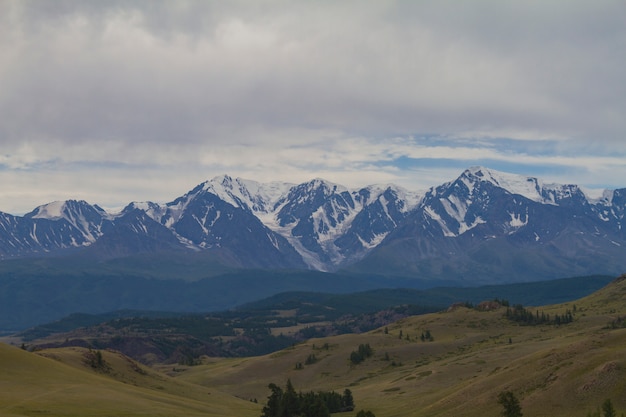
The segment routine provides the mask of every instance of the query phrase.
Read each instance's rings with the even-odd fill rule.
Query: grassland
[[[352,390],[357,410],[341,416],[353,417],[359,409],[370,409],[377,417],[424,416],[497,416],[501,413],[495,397],[503,390],[511,390],[520,400],[525,416],[584,417],[609,397],[620,414],[626,410],[626,330],[617,319],[626,317],[626,276],[585,298],[563,304],[533,308],[552,316],[573,311],[574,322],[558,326],[552,324],[525,326],[508,320],[504,315],[505,307],[485,311],[459,306],[437,313],[409,317],[369,332],[314,339],[265,356],[230,359],[205,357],[202,365],[189,367],[166,365],[147,369],[117,352],[102,351],[104,365],[93,368],[92,351],[79,348],[50,349],[32,353],[6,345],[0,345],[0,416],[258,416],[269,392],[267,385],[271,382],[283,385],[289,377],[298,391]],[[374,355],[356,366],[349,361],[350,355],[361,344],[368,344],[374,349]],[[304,362],[313,354],[317,360],[298,369],[295,364]],[[432,342],[419,337],[427,331],[433,336]]]
[[[191,368],[180,374],[178,378],[245,398],[257,398],[264,401],[268,393],[267,384],[271,382],[283,384],[289,377],[298,391],[352,389],[358,409],[371,409],[378,417],[413,416],[498,416],[500,410],[496,399],[498,392],[511,389],[520,399],[525,416],[586,416],[607,398],[611,399],[620,413],[626,411],[626,328],[611,329],[607,326],[618,317],[626,315],[626,280],[614,283],[586,298],[570,303],[538,308],[547,314],[564,314],[566,310],[575,310],[573,323],[559,326],[552,325],[524,326],[508,321],[504,316],[503,308],[493,311],[481,311],[460,307],[444,312],[407,318],[381,329],[358,335],[349,335],[313,340],[274,354],[256,358],[208,360],[205,365]],[[350,353],[363,343],[368,343],[376,351],[373,357],[358,365],[349,362]],[[303,361],[313,353],[318,362],[297,370],[295,364]],[[421,341],[420,335],[428,329],[435,341]]]
[[[115,352],[101,351],[104,366],[95,370],[86,359],[91,352],[78,348],[54,349],[43,351],[38,354],[26,352],[21,349],[0,344],[0,416],[6,417],[21,416],[103,416],[112,417],[159,416],[258,416],[261,412],[259,406],[226,394],[171,378],[144,367]]]

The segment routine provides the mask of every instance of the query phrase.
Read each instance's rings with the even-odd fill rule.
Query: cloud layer
[[[316,176],[351,185],[394,181],[411,188],[423,188],[456,176],[462,167],[482,163],[501,169],[598,186],[623,187],[617,179],[626,177],[626,76],[626,7],[622,1],[427,2],[363,1],[228,1],[43,2],[10,0],[0,3],[0,146],[0,179],[4,183],[0,211],[25,211],[50,199],[82,198],[105,205],[121,205],[132,199],[170,200],[210,176],[224,173],[261,180],[302,181]]]

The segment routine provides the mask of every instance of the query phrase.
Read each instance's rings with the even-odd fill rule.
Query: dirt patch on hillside
[[[612,361],[604,364],[593,370],[593,371],[588,377],[583,380],[583,384],[579,386],[578,391],[582,394],[588,394],[602,392],[606,391],[624,377],[624,368],[622,364],[616,361]]]

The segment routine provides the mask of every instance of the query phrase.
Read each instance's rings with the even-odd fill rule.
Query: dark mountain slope
[[[417,209],[413,212],[378,245],[367,258],[354,266],[352,270],[380,273],[413,275],[426,279],[454,279],[473,284],[493,282],[495,276],[502,282],[537,280],[584,274],[588,271],[617,275],[626,268],[626,245],[621,228],[622,215],[615,211],[607,220],[607,209],[601,202],[593,206],[577,186],[540,186],[535,179],[527,179],[525,184],[507,189],[498,184],[497,176],[502,174],[480,169],[467,171],[455,181],[430,190]],[[621,190],[617,190],[613,200],[619,205]]]

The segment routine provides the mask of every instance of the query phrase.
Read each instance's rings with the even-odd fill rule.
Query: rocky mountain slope
[[[223,176],[205,182],[170,203],[133,202],[119,213],[108,213],[97,206],[81,201],[56,202],[41,206],[23,217],[0,213],[0,257],[4,259],[75,254],[107,259],[146,254],[196,252],[210,254],[226,266],[242,268],[338,270],[348,268],[354,271],[438,279],[486,282],[505,276],[510,281],[600,273],[617,274],[626,269],[626,232],[622,226],[626,207],[626,189],[607,191],[593,198],[577,185],[546,184],[539,179],[474,167],[465,171],[455,180],[432,188],[420,195],[393,185],[371,186],[354,190],[319,179],[300,184],[264,183]]]
[[[626,231],[623,227],[626,189],[607,191],[599,198],[591,198],[577,185],[545,184],[535,178],[527,178],[477,167],[467,170],[457,179],[429,190],[417,207],[404,222],[393,230],[356,269],[382,273],[392,265],[417,275],[440,276],[473,283],[490,281],[496,275],[506,280],[548,279],[556,274],[577,275],[584,271],[599,270],[618,275],[626,266]]]

